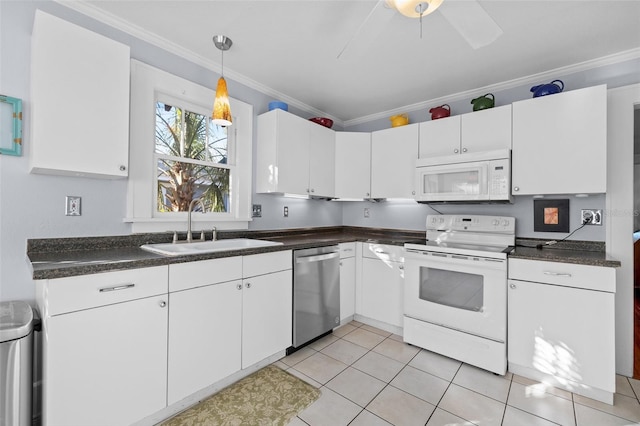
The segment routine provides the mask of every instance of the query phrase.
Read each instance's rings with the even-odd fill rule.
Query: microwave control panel
[[[498,160],[490,161],[490,177],[489,175],[490,194],[491,198],[496,199],[502,196],[509,195],[510,187],[509,176],[510,178],[510,168],[509,159],[502,159]]]

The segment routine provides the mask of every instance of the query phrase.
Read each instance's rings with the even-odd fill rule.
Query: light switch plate
[[[68,216],[81,216],[81,197],[77,196],[66,196],[66,205],[65,214]]]

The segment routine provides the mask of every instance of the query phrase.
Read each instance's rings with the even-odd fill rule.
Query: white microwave
[[[497,150],[477,153],[473,153],[427,158],[421,158],[416,161],[416,202],[512,202],[511,192],[511,150]]]

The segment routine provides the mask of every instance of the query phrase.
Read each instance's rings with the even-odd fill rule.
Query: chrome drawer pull
[[[126,284],[110,287],[101,288],[100,287],[99,292],[106,292],[122,290],[132,288],[136,285],[132,283],[128,283],[130,284]]]
[[[570,277],[573,276],[569,273],[561,273],[549,271],[544,271],[543,273],[546,275],[564,277]]]

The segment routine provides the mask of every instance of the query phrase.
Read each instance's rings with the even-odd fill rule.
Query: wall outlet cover
[[[65,214],[68,216],[81,216],[81,197],[77,196],[66,196],[66,205]]]
[[[252,217],[260,217],[262,216],[261,211],[262,211],[261,204],[253,204],[252,207]]]

